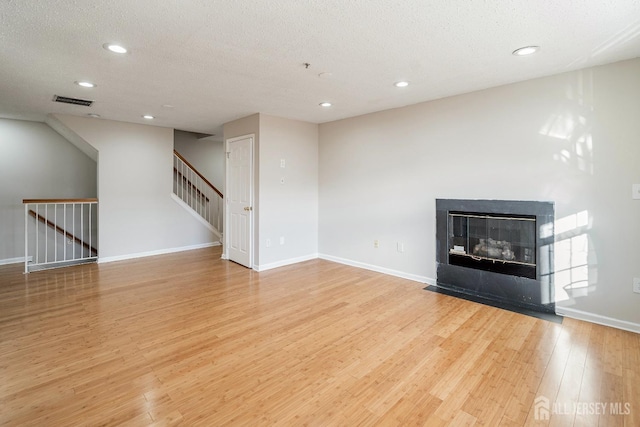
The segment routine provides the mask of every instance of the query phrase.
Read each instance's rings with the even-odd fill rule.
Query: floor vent
[[[56,102],[78,105],[90,107],[93,103],[94,101],[75,98],[66,97],[62,96],[54,95],[53,101]]]

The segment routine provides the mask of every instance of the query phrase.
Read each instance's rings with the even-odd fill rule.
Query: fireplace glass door
[[[448,212],[448,223],[449,264],[457,265],[500,273],[536,279],[536,221],[535,216],[518,216],[461,212]]]

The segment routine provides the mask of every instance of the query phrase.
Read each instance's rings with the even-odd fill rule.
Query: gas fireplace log
[[[485,257],[497,259],[501,259],[510,261],[515,259],[515,255],[512,250],[510,242],[504,241],[497,241],[491,238],[487,239],[480,239],[480,243],[476,244],[473,250],[473,254]]]

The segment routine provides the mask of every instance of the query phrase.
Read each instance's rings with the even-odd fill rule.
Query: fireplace
[[[448,245],[449,253],[448,260],[449,264],[536,279],[536,236],[535,215],[519,215],[491,214],[479,212],[472,212],[450,211],[448,215]]]
[[[555,312],[554,296],[552,278],[554,205],[550,202],[525,201],[436,199],[437,286],[448,290],[528,309],[544,312]]]

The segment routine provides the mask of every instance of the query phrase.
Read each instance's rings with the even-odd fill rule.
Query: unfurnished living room
[[[0,7],[0,425],[12,426],[140,425],[321,426],[391,425],[460,426],[640,426],[640,52],[640,1],[382,1],[188,1],[32,2],[5,0]]]

